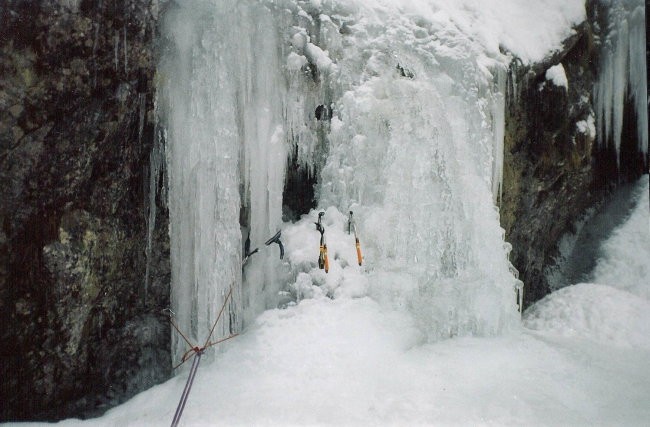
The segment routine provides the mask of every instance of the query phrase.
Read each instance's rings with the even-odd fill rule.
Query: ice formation
[[[617,161],[620,161],[620,150],[623,125],[624,105],[629,99],[634,103],[637,119],[637,133],[639,144],[638,149],[647,156],[648,150],[648,122],[647,99],[645,3],[641,0],[603,0],[602,2],[607,8],[607,17],[608,27],[603,30],[603,36],[599,80],[594,90],[599,144],[605,144],[612,140],[617,154]]]
[[[584,4],[550,0],[534,6],[554,24],[523,30],[531,43],[521,43],[502,32],[503,14],[488,13],[486,6],[435,1],[428,2],[306,1],[224,1],[200,0],[172,3],[163,17],[164,48],[158,71],[158,111],[166,135],[172,266],[172,307],[182,328],[198,343],[205,337],[226,294],[232,286],[235,294],[218,332],[222,335],[246,325],[261,311],[320,292],[315,286],[331,297],[370,295],[387,304],[398,305],[412,314],[427,339],[469,334],[494,334],[519,323],[514,288],[520,284],[511,272],[497,210],[502,178],[505,89],[510,58],[499,51],[500,39],[527,62],[560,43],[574,21],[584,18]],[[305,243],[318,234],[310,228],[317,212],[313,211],[296,224],[282,223],[282,198],[288,160],[317,178],[316,199],[319,210],[326,210],[327,228],[344,227],[346,213],[353,208],[362,235],[367,261],[362,269],[347,260],[337,243],[346,239],[332,239],[332,274],[323,279]],[[287,262],[281,264],[274,251],[260,250],[242,270],[242,242],[249,236],[252,247],[258,247],[280,228],[289,240]],[[184,343],[174,337],[174,358],[182,353]],[[515,0],[508,13],[526,9]]]

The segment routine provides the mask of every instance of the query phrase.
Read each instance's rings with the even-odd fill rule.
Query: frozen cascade
[[[648,150],[648,118],[647,103],[645,3],[641,0],[600,0],[607,6],[609,27],[603,31],[604,35],[599,80],[595,87],[595,98],[598,128],[598,139],[600,144],[605,144],[608,140],[612,140],[617,153],[617,161],[620,161],[620,149],[623,124],[624,106],[626,96],[633,99],[637,119],[638,149],[647,156]]]
[[[172,305],[179,323],[198,343],[205,337],[230,285],[235,289],[234,305],[219,334],[239,328],[263,309],[278,306],[278,291],[291,285],[300,271],[317,277],[315,265],[281,265],[274,251],[260,251],[241,274],[242,242],[250,232],[251,248],[258,247],[279,228],[289,232],[294,225],[282,223],[282,195],[288,156],[319,178],[316,193],[319,209],[327,209],[330,223],[335,211],[354,209],[367,252],[367,275],[371,297],[410,309],[429,339],[464,334],[493,334],[519,322],[513,289],[518,282],[508,269],[507,250],[495,205],[500,191],[507,58],[496,51],[489,54],[434,10],[405,14],[360,2],[276,1],[177,1],[165,14],[163,27],[166,43],[159,68],[158,103],[167,134],[172,272]],[[333,253],[332,262],[345,272],[352,268]],[[174,337],[174,357],[183,353],[183,343]],[[318,121],[314,115],[317,107],[326,112]],[[316,216],[314,211],[303,219],[307,224]]]
[[[277,253],[261,250],[248,265],[242,285],[242,242],[250,236],[251,249],[260,246],[282,226],[282,196],[289,145],[305,167],[313,164],[312,155],[318,142],[316,124],[309,124],[304,120],[322,98],[314,83],[288,82],[284,73],[287,39],[280,40],[281,34],[278,28],[287,28],[286,14],[272,15],[267,7],[257,2],[224,2],[199,1],[176,4],[166,13],[163,26],[168,41],[159,68],[162,78],[159,84],[161,119],[167,129],[172,276],[172,308],[180,325],[198,342],[206,337],[224,297],[233,285],[234,297],[228,320],[221,325],[223,333],[238,329],[262,310],[276,306],[281,283],[278,278]],[[182,354],[183,343],[174,338],[174,355]],[[313,95],[298,95],[312,91]]]
[[[436,21],[416,23],[396,14],[386,32],[381,28],[365,28],[369,34],[350,34],[351,41],[338,64],[352,83],[343,93],[335,108],[339,113],[332,122],[329,156],[322,175],[319,206],[323,208],[333,205],[344,211],[351,206],[362,221],[359,228],[367,241],[370,293],[377,298],[408,306],[429,339],[465,334],[492,334],[515,322],[513,286],[515,281],[508,268],[498,216],[492,197],[498,197],[503,133],[503,108],[506,74],[503,62],[480,55],[469,40],[458,44],[459,34],[439,33]],[[415,78],[404,77],[394,68],[397,63],[411,71]],[[457,42],[447,44],[444,36]],[[371,52],[369,57],[354,52]]]

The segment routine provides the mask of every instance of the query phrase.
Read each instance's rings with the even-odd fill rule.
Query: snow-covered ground
[[[594,280],[601,284],[577,284],[554,292],[527,311],[521,328],[499,337],[454,338],[426,345],[410,311],[370,298],[374,284],[354,278],[367,273],[357,267],[352,239],[336,224],[331,224],[329,247],[341,248],[329,274],[346,275],[333,300],[327,297],[327,284],[311,285],[304,279],[300,303],[264,312],[243,335],[223,344],[222,353],[201,365],[180,425],[605,425],[646,425],[650,417],[650,306],[648,272],[638,266],[639,261],[650,259],[648,197],[648,176],[638,183],[638,206],[630,217],[603,245],[603,253]],[[187,376],[180,375],[141,394],[97,419],[63,421],[64,426],[169,425]],[[306,220],[285,230],[289,258],[310,257],[302,249],[318,244]],[[309,279],[318,280],[319,271],[312,271]]]

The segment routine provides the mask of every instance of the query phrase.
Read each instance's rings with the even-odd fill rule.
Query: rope
[[[217,324],[222,315],[228,300],[232,294],[233,288],[231,284],[229,291],[227,295],[216,319],[212,326],[212,327],[204,345],[203,348],[206,348],[207,345],[210,341],[210,339]]]
[[[170,322],[176,331],[181,335],[184,340],[190,347],[191,348],[193,347],[190,341],[189,340],[181,331],[174,320],[173,321],[173,317],[170,316]]]
[[[222,342],[226,341],[239,335],[238,332],[227,337],[221,339],[217,341],[208,343],[204,348],[206,349],[210,347],[218,344]]]
[[[173,319],[173,312],[170,311],[169,320],[173,327],[179,333],[190,348],[183,355],[180,363],[173,367],[174,370],[181,366],[187,361],[193,358],[192,366],[191,366],[188,378],[172,421],[171,427],[177,427],[187,401],[200,361],[201,357],[204,353],[206,349],[237,336],[236,333],[213,342],[210,341],[217,324],[223,313],[226,305],[232,294],[233,288],[231,284],[229,291],[219,312],[217,317],[212,326],[209,334],[203,347],[193,346],[185,334],[184,335]]]
[[[188,378],[178,405],[172,422],[170,427],[177,427],[179,422],[188,398],[200,361],[200,359],[203,353],[203,350],[199,350],[194,353],[196,356],[193,361]]]

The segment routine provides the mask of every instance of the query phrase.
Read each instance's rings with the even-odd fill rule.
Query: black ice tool
[[[277,243],[280,249],[280,259],[282,260],[284,256],[284,248],[282,243],[280,239],[281,235],[281,230],[279,230],[275,235],[265,242],[265,245],[268,246],[272,244],[273,243]]]
[[[320,242],[319,257],[318,261],[318,265],[320,269],[324,269],[327,274],[329,270],[329,265],[327,251],[327,246],[325,242],[325,238],[324,236],[325,230],[321,222],[324,212],[320,212],[318,215],[318,222],[314,223],[318,232],[321,234]]]

